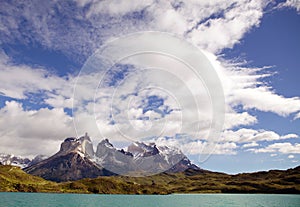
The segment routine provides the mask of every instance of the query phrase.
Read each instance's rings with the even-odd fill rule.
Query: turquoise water
[[[155,207],[230,207],[289,207],[300,207],[300,195],[290,195],[250,194],[185,194],[163,195],[95,195],[73,194],[59,194],[25,193],[0,193],[0,206],[3,207],[50,207],[96,207]]]

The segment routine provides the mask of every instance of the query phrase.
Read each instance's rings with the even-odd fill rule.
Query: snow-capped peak
[[[85,136],[83,136],[79,138],[69,137],[71,138],[66,138],[62,144],[59,152],[61,154],[67,154],[71,152],[74,152],[79,154],[80,156],[85,157],[92,159],[94,156],[94,152],[92,143],[90,138],[86,132]]]
[[[134,143],[130,145],[127,147],[127,151],[131,153],[135,157],[143,157],[152,156],[160,153],[158,149],[157,148],[155,143],[152,143],[146,144],[142,142],[134,142]]]
[[[42,160],[47,158],[47,156],[43,155],[38,155],[34,158],[33,159],[25,158],[20,156],[16,156],[12,154],[8,154],[0,153],[0,163],[4,165],[9,165],[16,166],[22,168],[24,168],[32,165],[41,161]]]

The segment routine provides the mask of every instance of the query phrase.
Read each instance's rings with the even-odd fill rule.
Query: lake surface
[[[54,207],[74,207],[72,206],[81,207],[144,207],[192,207],[251,207],[300,207],[300,195],[264,194],[185,194],[163,195],[109,195],[61,194],[33,193],[0,193],[0,206],[3,207]]]

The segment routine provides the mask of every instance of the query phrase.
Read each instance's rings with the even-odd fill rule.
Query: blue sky
[[[145,130],[146,137],[156,138],[163,144],[177,144],[197,164],[206,169],[233,173],[273,169],[283,169],[298,166],[300,162],[300,84],[298,80],[300,64],[300,2],[295,0],[279,1],[247,0],[189,1],[182,3],[176,0],[166,1],[108,1],[72,0],[61,2],[45,2],[41,4],[34,1],[19,2],[3,1],[0,11],[0,135],[1,141],[0,152],[26,156],[32,156],[38,154],[51,154],[57,151],[61,141],[70,136],[79,136],[88,131],[95,143],[106,137],[111,138],[117,146],[127,141],[115,138],[126,132],[128,136],[135,136],[134,130],[140,131],[136,135],[141,136],[141,130]],[[218,140],[214,145],[214,151],[208,147],[209,137],[205,137],[207,130],[206,123],[210,121],[210,111],[203,115],[201,121],[201,135],[193,137],[195,116],[189,113],[195,109],[185,110],[177,105],[189,106],[190,100],[185,92],[191,83],[203,99],[203,107],[198,113],[210,108],[207,101],[209,96],[202,91],[204,85],[196,80],[189,81],[193,75],[188,73],[185,79],[177,75],[176,67],[182,67],[172,61],[168,63],[171,69],[163,71],[141,69],[137,59],[129,58],[109,69],[102,84],[100,76],[92,76],[86,70],[95,59],[95,51],[114,39],[136,32],[153,31],[170,33],[201,49],[213,66],[222,84],[225,98],[224,127]],[[145,58],[157,60],[157,65],[164,63],[164,57],[159,58],[154,55]],[[178,137],[189,137],[183,143]],[[99,67],[105,68],[107,63],[103,61]],[[190,119],[179,120],[182,114]],[[163,134],[156,135],[163,125]],[[204,153],[208,158],[201,162]],[[173,95],[170,88],[177,88]],[[139,138],[131,137],[134,141]],[[172,70],[176,76],[171,75]]]

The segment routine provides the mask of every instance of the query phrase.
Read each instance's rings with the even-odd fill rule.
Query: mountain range
[[[0,154],[0,191],[29,192],[85,193],[134,194],[158,194],[181,193],[291,193],[300,194],[300,166],[293,169],[283,170],[274,170],[251,173],[244,173],[233,175],[205,170],[200,168],[195,165],[178,149],[165,146],[158,146],[154,143],[135,142],[128,146],[127,149],[117,149],[110,143],[108,139],[102,140],[98,145],[95,152],[90,138],[87,134],[79,138],[66,138],[62,143],[59,151],[52,156],[48,157],[39,155],[32,159],[24,158],[11,155]]]
[[[158,146],[154,143],[135,142],[128,146],[126,150],[116,148],[106,139],[102,140],[97,146],[96,151],[94,151],[93,145],[89,136],[87,134],[79,138],[72,137],[66,138],[62,143],[60,149],[56,154],[45,159],[40,155],[32,160],[25,158],[10,156],[3,156],[0,160],[3,164],[11,164],[19,166],[27,173],[41,177],[47,180],[59,182],[78,180],[85,178],[95,178],[99,176],[105,176],[122,175],[138,177],[151,175],[166,172],[182,172],[188,169],[199,170],[201,169],[192,163],[180,150],[166,146]]]

